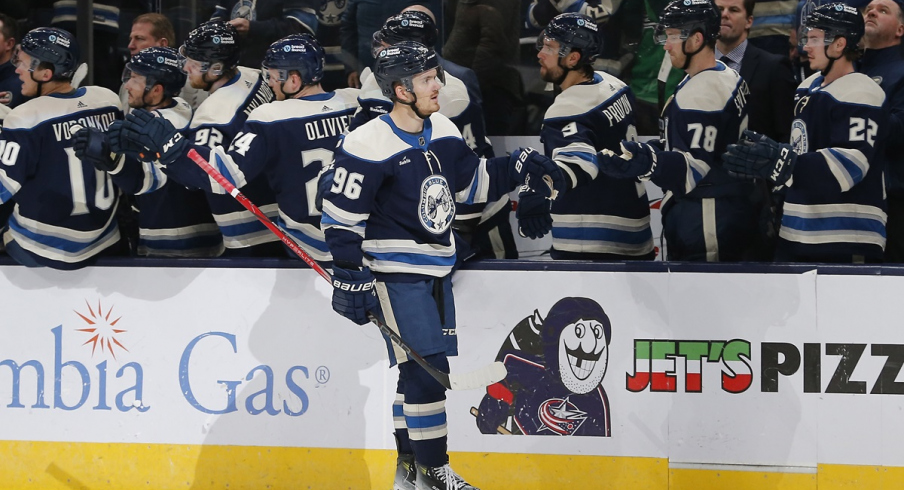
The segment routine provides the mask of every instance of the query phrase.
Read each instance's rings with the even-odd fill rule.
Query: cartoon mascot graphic
[[[588,298],[567,297],[558,301],[543,320],[537,312],[515,325],[496,358],[504,363],[508,373],[505,379],[489,387],[478,408],[471,409],[480,431],[485,434],[536,435],[610,436],[609,402],[602,383],[607,367],[611,328],[610,320],[598,303]]]

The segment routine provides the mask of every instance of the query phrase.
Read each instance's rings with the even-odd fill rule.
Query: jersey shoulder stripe
[[[196,128],[203,125],[211,125],[218,126],[227,125],[233,121],[250,95],[256,90],[262,79],[259,71],[240,66],[238,78],[235,82],[220,88],[214,92],[198,106],[191,122],[191,128]]]
[[[623,81],[598,71],[594,80],[595,83],[575,85],[570,87],[557,96],[547,111],[544,120],[550,120],[567,117],[571,118],[588,113],[603,105],[624,93],[627,86]]]
[[[353,130],[343,138],[341,149],[347,154],[360,160],[378,163],[391,159],[395,155],[413,148],[398,136],[393,129],[382,117],[378,117]],[[449,138],[462,139],[459,130],[448,118],[439,113],[435,113],[428,118],[432,126],[431,135],[431,141]]]
[[[176,96],[173,100],[177,103],[172,107],[161,109],[155,111],[170,122],[176,128],[181,131],[188,127],[192,118],[193,112],[191,106],[184,100]]]
[[[61,97],[53,96],[43,96],[32,99],[14,108],[6,117],[3,122],[3,128],[8,129],[30,129],[53,120],[64,117],[70,119],[78,112],[107,108],[121,110],[121,103],[117,94],[106,88],[94,86],[88,86],[77,89],[73,95]]]
[[[872,81],[870,77],[861,73],[854,72],[841,77],[828,85],[823,90],[841,103],[879,107],[883,105],[885,98],[885,94],[879,85]]]
[[[690,78],[676,91],[675,101],[681,109],[705,112],[718,112],[723,110],[735,96],[739,86],[743,81],[738,73],[718,62],[716,68],[705,70]]]
[[[346,93],[328,93],[301,99],[289,99],[281,101],[276,101],[256,107],[249,115],[248,122],[271,123],[280,121],[313,118],[337,112],[344,112],[356,109],[358,105],[357,98]]]

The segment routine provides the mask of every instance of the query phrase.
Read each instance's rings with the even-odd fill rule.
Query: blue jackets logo
[[[421,193],[419,214],[423,227],[432,233],[439,235],[445,233],[451,225],[455,214],[455,207],[451,191],[445,178],[440,175],[432,175],[425,179],[421,186]]]

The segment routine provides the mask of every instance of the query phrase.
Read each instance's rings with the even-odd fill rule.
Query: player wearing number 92
[[[381,50],[373,70],[384,94],[395,102],[391,112],[372,120],[344,136],[335,156],[333,185],[324,192],[322,224],[334,261],[334,310],[358,323],[367,323],[366,311],[379,316],[433,366],[448,372],[448,356],[458,353],[451,272],[457,254],[451,228],[455,215],[455,202],[476,203],[495,200],[522,184],[550,197],[554,190],[562,190],[565,181],[555,163],[533,149],[520,149],[510,156],[482,160],[470,149],[453,123],[439,112],[438,98],[444,76],[434,51],[417,42],[405,41]],[[396,434],[401,455],[414,453],[416,464],[438,479],[453,478],[451,473],[439,470],[447,464],[445,401],[444,388],[394,344],[388,347],[392,364],[399,363],[400,378],[394,407]],[[434,488],[420,484],[422,472],[418,470],[419,488]]]
[[[556,16],[537,39],[538,56],[543,80],[560,85],[563,89],[546,113],[541,131],[545,151],[564,171],[568,190],[552,206],[552,245],[551,256],[555,259],[583,259],[624,260],[652,259],[654,255],[649,206],[645,186],[635,178],[617,178],[599,173],[598,151],[605,149],[619,151],[621,140],[636,140],[633,91],[620,80],[606,73],[593,71],[592,63],[602,48],[598,27],[590,18],[579,14],[566,13]],[[536,235],[544,229],[533,230],[532,220],[523,218],[523,208],[536,198],[531,193],[521,193],[519,205],[519,223],[522,234]]]
[[[60,269],[75,269],[89,265],[101,252],[118,243],[120,236],[115,217],[119,192],[107,174],[78,159],[72,147],[74,134],[80,126],[105,130],[117,119],[123,119],[118,95],[107,89],[93,86],[72,89],[71,78],[79,63],[79,47],[72,35],[63,29],[37,28],[24,35],[13,61],[22,84],[23,95],[35,98],[13,109],[5,119],[0,139],[0,203],[15,198],[16,206],[3,233],[3,241],[10,256],[23,265],[44,266]]]
[[[810,59],[810,66],[819,71],[802,82],[796,92],[790,145],[764,140],[758,144],[747,141],[731,146],[723,159],[737,173],[766,178],[774,185],[787,187],[775,258],[782,261],[835,262],[882,262],[886,238],[886,206],[884,190],[884,158],[875,158],[877,141],[884,136],[885,115],[882,109],[885,97],[881,87],[866,75],[854,72],[853,62],[863,53],[858,45],[864,32],[864,19],[857,9],[841,3],[821,5],[808,15],[803,24],[799,38]],[[756,141],[757,135],[746,139]]]
[[[752,249],[763,249],[759,225],[770,221],[762,216],[767,211],[765,186],[758,190],[754,181],[731,178],[722,168],[721,156],[728,144],[736,142],[747,125],[747,85],[736,72],[715,59],[715,43],[720,31],[720,14],[712,0],[674,0],[661,12],[655,33],[656,41],[664,46],[673,65],[688,73],[665,106],[659,123],[665,151],[646,144],[624,142],[622,155],[600,159],[605,173],[615,170],[622,176],[627,169],[643,180],[649,180],[666,191],[661,209],[668,260],[713,261],[733,261],[753,258]]]

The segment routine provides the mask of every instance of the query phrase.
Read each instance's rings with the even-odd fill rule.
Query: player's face
[[[142,50],[149,47],[162,46],[166,45],[165,40],[159,39],[155,37],[151,34],[152,26],[150,23],[141,22],[133,24],[130,35],[130,41],[128,47],[131,56],[133,56]]]
[[[892,0],[873,0],[866,8],[864,12],[865,30],[865,37],[871,45],[883,46],[893,41],[897,38],[904,36],[904,23],[901,22],[901,10],[898,4]]]
[[[190,85],[196,89],[206,90],[209,84],[204,79],[205,72],[201,72],[202,66],[202,62],[190,58],[186,58],[184,63],[183,70],[186,74]]]
[[[442,87],[442,84],[437,76],[437,69],[431,69],[412,78],[412,87],[417,99],[416,105],[420,113],[425,115],[429,115],[440,110],[438,99],[439,92]]]
[[[804,46],[804,50],[809,61],[810,68],[814,70],[822,70],[828,66],[829,60],[826,55],[825,32],[820,29],[804,29],[802,33],[800,41]]]
[[[540,67],[540,77],[546,82],[554,83],[562,79],[564,69],[559,66],[559,57],[560,43],[554,40],[544,39],[542,48],[538,52],[537,56]]]
[[[673,67],[683,67],[687,56],[683,52],[683,46],[686,40],[687,39],[682,39],[682,34],[680,29],[670,28],[666,28],[665,32],[667,36],[663,49],[668,53],[671,63]]]
[[[22,83],[21,94],[26,97],[33,97],[38,95],[39,86],[35,80],[39,80],[48,81],[50,78],[49,73],[52,77],[52,70],[36,68],[33,72],[28,71],[32,64],[32,57],[21,50],[18,50],[12,59],[17,60],[15,64],[16,68],[15,71]]]
[[[747,31],[752,26],[753,18],[746,11],[743,4],[743,0],[716,0],[716,4],[721,13],[721,25],[720,29],[721,41],[727,44],[732,44],[740,40],[745,36]]]
[[[146,86],[146,77],[132,72],[129,79],[125,82],[125,88],[128,94],[128,103],[131,108],[141,108],[145,106],[143,98]]]

